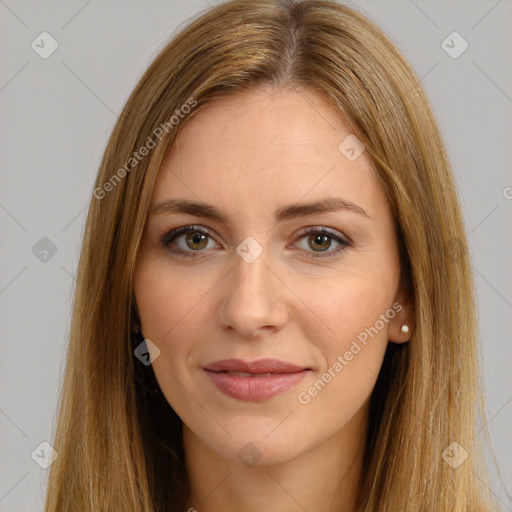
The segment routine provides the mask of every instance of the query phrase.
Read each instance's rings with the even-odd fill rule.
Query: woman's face
[[[409,338],[399,330],[407,317],[399,282],[400,264],[392,214],[383,188],[372,166],[368,153],[351,137],[351,128],[322,97],[313,92],[280,92],[265,88],[236,94],[208,105],[183,127],[159,171],[135,273],[135,294],[143,335],[160,350],[152,365],[163,394],[184,423],[184,436],[222,458],[247,463],[247,456],[259,459],[259,464],[270,464],[293,459],[335,438],[355,439],[363,435],[368,401],[378,375],[388,341],[403,342]],[[193,227],[174,236],[173,230],[189,225]]]

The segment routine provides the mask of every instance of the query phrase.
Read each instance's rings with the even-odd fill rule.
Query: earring
[[[401,332],[403,333],[407,333],[409,332],[409,328],[407,324],[403,324],[401,328]]]

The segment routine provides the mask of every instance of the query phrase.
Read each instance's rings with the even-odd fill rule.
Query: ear
[[[415,327],[414,322],[414,306],[411,294],[406,291],[402,285],[400,288],[395,298],[392,309],[396,312],[395,317],[389,321],[388,335],[389,341],[395,343],[404,343],[410,340]],[[402,330],[402,326],[407,325],[409,331],[403,332]]]

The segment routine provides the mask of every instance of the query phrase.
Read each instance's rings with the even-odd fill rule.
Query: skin
[[[337,147],[353,131],[339,113],[317,92],[269,89],[265,87],[232,95],[209,104],[185,123],[159,171],[150,208],[171,197],[209,203],[226,212],[229,223],[171,211],[150,214],[140,249],[134,279],[136,301],[144,337],[151,340],[160,350],[152,365],[163,394],[183,421],[184,443],[191,493],[190,506],[201,512],[235,510],[248,512],[266,510],[271,505],[273,511],[354,511],[357,486],[360,480],[369,401],[388,342],[406,343],[411,334],[399,331],[404,322],[411,326],[405,295],[399,284],[400,265],[396,234],[390,206],[367,151],[351,162]],[[255,403],[232,398],[217,390],[202,367],[209,362],[232,357],[250,360],[272,357],[313,369],[297,386],[272,398]],[[403,307],[306,405],[298,400],[299,393],[306,391],[346,352],[359,334],[388,312],[396,301]],[[276,224],[273,211],[286,205],[316,201],[328,197],[342,198],[363,208],[368,217],[346,209],[284,220]],[[182,234],[167,248],[160,241],[171,229],[190,224],[206,228],[210,236],[200,243]],[[340,245],[333,237],[324,242],[301,232],[308,226],[333,229],[352,244],[336,254]],[[262,254],[249,264],[235,250],[250,235],[264,248]],[[255,466],[247,467],[236,455],[249,442],[260,457]],[[180,249],[196,254],[195,259],[170,252]]]

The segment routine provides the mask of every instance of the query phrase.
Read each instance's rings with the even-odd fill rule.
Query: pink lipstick
[[[205,365],[204,369],[215,385],[220,391],[231,397],[242,400],[254,402],[271,398],[292,388],[310,372],[309,368],[274,359],[262,359],[250,362],[237,359],[226,359]]]

